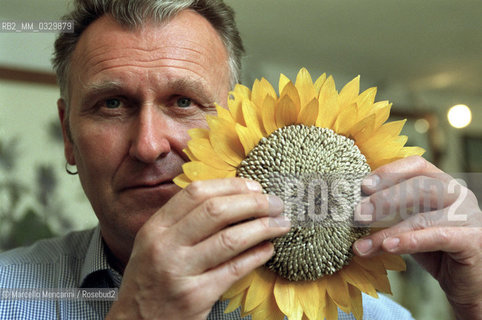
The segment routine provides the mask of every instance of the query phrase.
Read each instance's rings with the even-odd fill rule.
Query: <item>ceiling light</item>
[[[447,112],[447,117],[450,124],[451,125],[456,128],[463,128],[470,124],[472,117],[471,111],[468,106],[461,104],[457,105],[455,105],[449,109],[448,114]]]

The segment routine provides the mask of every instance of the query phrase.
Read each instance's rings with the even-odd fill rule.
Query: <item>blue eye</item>
[[[185,108],[190,107],[192,102],[191,99],[184,97],[180,97],[182,98],[177,99],[177,106],[181,108]]]
[[[121,103],[119,99],[107,99],[105,102],[105,106],[110,109],[114,109],[120,107]]]

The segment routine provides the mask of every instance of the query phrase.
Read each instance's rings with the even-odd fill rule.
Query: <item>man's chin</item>
[[[158,212],[160,207],[150,207],[145,204],[141,209],[140,207],[134,208],[120,208],[112,214],[108,215],[98,216],[104,240],[106,240],[109,247],[117,254],[119,253],[119,248],[123,248],[122,251],[126,250],[131,250],[137,233],[152,216]],[[123,252],[123,255],[128,253]]]

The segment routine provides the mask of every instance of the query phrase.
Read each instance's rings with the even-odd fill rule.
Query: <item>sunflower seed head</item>
[[[351,247],[354,241],[368,234],[367,228],[354,227],[352,220],[354,209],[360,198],[360,181],[371,171],[366,159],[352,140],[336,133],[330,129],[300,125],[291,125],[279,129],[261,140],[241,163],[237,171],[238,176],[256,180],[262,185],[265,193],[274,194],[282,198],[285,204],[284,215],[289,216],[293,226],[289,233],[273,240],[275,251],[274,256],[267,262],[266,266],[288,280],[297,281],[318,279],[326,275],[332,274],[350,262],[353,255]]]

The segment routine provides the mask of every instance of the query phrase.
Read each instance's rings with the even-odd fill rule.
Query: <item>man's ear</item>
[[[76,165],[73,149],[73,142],[71,138],[71,135],[69,121],[67,114],[66,105],[65,101],[60,97],[57,102],[58,111],[59,119],[61,125],[64,144],[64,152],[67,163],[71,165]]]

